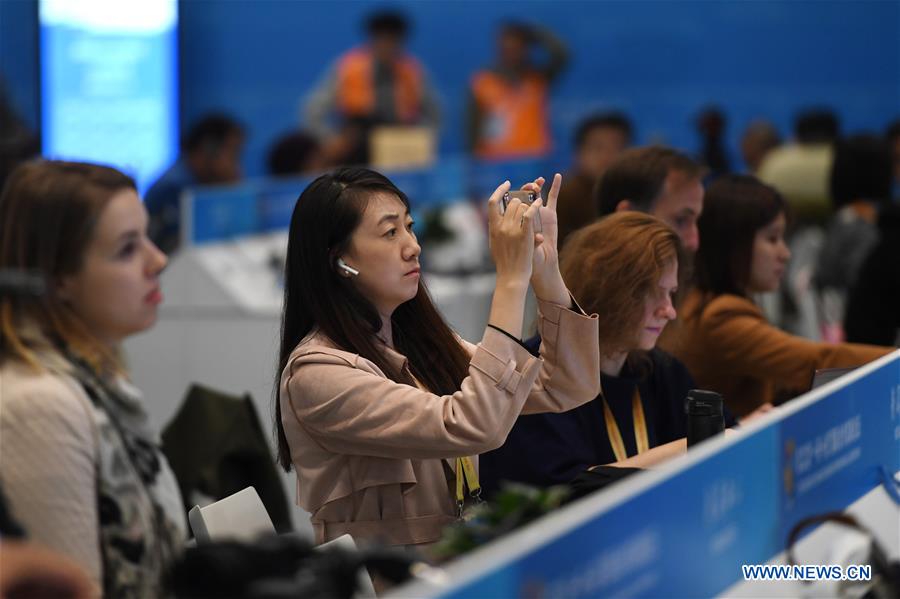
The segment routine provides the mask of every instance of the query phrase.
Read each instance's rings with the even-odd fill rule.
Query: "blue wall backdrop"
[[[0,0],[0,86],[4,87],[9,100],[19,116],[23,118],[26,124],[36,131],[39,125],[39,106],[38,39],[37,4],[35,0]]]
[[[593,109],[622,108],[634,118],[639,142],[662,141],[693,151],[698,143],[691,121],[701,107],[711,103],[722,105],[728,117],[733,164],[740,166],[735,143],[745,125],[754,118],[770,118],[788,135],[792,118],[798,109],[812,104],[830,106],[840,114],[844,131],[881,128],[900,115],[900,0],[773,1],[668,1],[596,2],[558,0],[554,2],[399,1],[386,5],[404,10],[415,24],[409,47],[426,64],[442,97],[445,118],[440,150],[447,155],[461,151],[464,101],[470,74],[492,60],[494,31],[500,20],[512,17],[548,26],[568,41],[574,58],[554,91],[551,109],[558,150],[567,151],[573,124]],[[373,9],[386,6],[380,2],[261,0],[181,0],[183,122],[188,123],[208,110],[226,110],[245,122],[250,133],[244,161],[249,175],[263,173],[265,150],[277,135],[300,124],[301,100],[337,55],[362,39],[361,20]],[[37,123],[33,0],[0,0],[0,67],[14,101],[30,123]]]

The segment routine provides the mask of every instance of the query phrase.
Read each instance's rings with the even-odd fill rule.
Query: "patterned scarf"
[[[66,357],[74,368],[74,374],[93,404],[95,421],[99,432],[99,452],[97,468],[97,488],[99,523],[99,534],[104,570],[103,590],[106,597],[160,597],[164,595],[163,576],[167,567],[177,555],[185,539],[184,519],[177,517],[184,511],[177,483],[160,449],[157,437],[150,432],[138,391],[123,379],[110,382],[100,377],[82,360],[67,352]]]

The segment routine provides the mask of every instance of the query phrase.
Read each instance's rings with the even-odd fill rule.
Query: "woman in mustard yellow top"
[[[786,224],[785,202],[777,191],[750,176],[726,176],[715,181],[706,191],[704,211],[699,221],[700,247],[696,257],[696,284],[680,310],[683,320],[683,338],[675,354],[686,364],[699,386],[722,393],[728,406],[738,418],[774,398],[776,393],[800,393],[806,390],[816,369],[862,365],[890,352],[894,348],[845,343],[841,344],[818,343],[786,333],[769,323],[751,295],[777,289],[791,254],[784,240]]]

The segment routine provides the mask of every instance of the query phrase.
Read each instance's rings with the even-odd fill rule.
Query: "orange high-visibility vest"
[[[374,57],[369,49],[362,47],[347,52],[339,61],[337,77],[337,96],[339,108],[345,115],[366,117],[372,115],[375,107],[374,70]],[[395,112],[400,122],[415,122],[419,116],[422,87],[422,79],[421,70],[416,60],[405,55],[393,64]]]
[[[546,107],[548,88],[546,80],[539,73],[531,73],[515,84],[490,71],[480,71],[472,80],[472,92],[483,117],[481,128],[474,152],[482,158],[497,159],[521,156],[536,156],[546,154],[550,149],[550,139],[546,116]]]

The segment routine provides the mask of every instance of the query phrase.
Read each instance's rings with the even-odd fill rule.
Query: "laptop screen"
[[[815,389],[844,375],[854,370],[857,367],[849,367],[845,368],[838,368],[820,369],[815,371],[813,377],[810,389]]]

